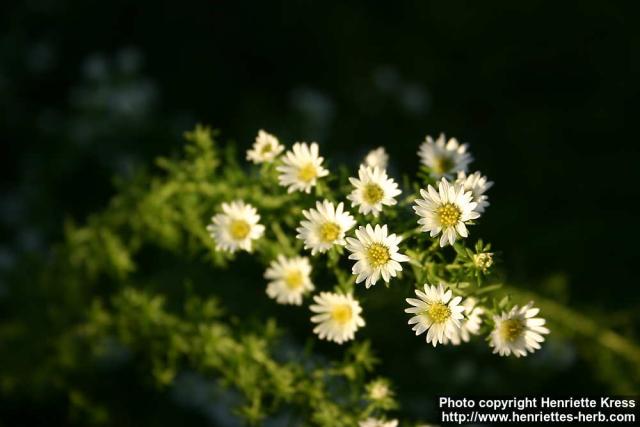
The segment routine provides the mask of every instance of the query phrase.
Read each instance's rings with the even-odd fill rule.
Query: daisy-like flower
[[[489,345],[494,348],[492,353],[498,353],[502,356],[507,356],[512,353],[517,357],[526,356],[528,351],[532,353],[536,350],[541,348],[541,344],[545,339],[543,335],[550,333],[549,329],[545,325],[545,319],[541,318],[535,317],[539,312],[539,308],[534,308],[531,302],[523,307],[515,306],[508,312],[502,312],[501,314],[494,316],[494,328],[490,335]]]
[[[472,194],[472,201],[477,202],[476,212],[483,213],[486,207],[489,206],[488,197],[484,194],[488,189],[492,187],[494,183],[490,181],[478,171],[477,171],[467,176],[465,172],[459,172],[456,183],[462,185],[465,191],[470,191]]]
[[[355,232],[356,238],[346,237],[347,243],[346,248],[352,253],[348,258],[357,261],[352,268],[352,274],[357,275],[356,284],[364,281],[367,288],[373,285],[382,277],[384,281],[388,283],[391,277],[395,277],[402,268],[399,262],[405,262],[409,260],[407,256],[399,253],[399,244],[403,238],[394,234],[389,235],[387,225],[375,225],[375,228],[368,224],[364,227],[360,226]]]
[[[311,321],[317,324],[313,331],[322,339],[335,342],[339,344],[353,339],[356,330],[365,325],[365,321],[361,316],[362,309],[357,300],[355,300],[351,294],[343,294],[323,292],[313,297],[316,304],[310,306],[310,310],[316,314],[311,317]]]
[[[387,168],[388,162],[389,157],[384,147],[378,147],[378,148],[369,152],[365,158],[364,163],[367,166],[372,167],[378,167],[383,170]]]
[[[355,189],[347,197],[352,203],[353,207],[359,206],[359,212],[365,214],[371,213],[376,217],[382,210],[383,205],[391,206],[396,204],[395,197],[402,193],[398,188],[398,184],[392,179],[387,176],[386,171],[377,167],[370,167],[361,165],[358,172],[359,178],[348,178]]]
[[[325,199],[323,202],[317,201],[315,209],[303,210],[302,212],[306,220],[302,220],[299,227],[295,230],[298,232],[297,238],[303,240],[305,249],[311,249],[312,255],[325,252],[334,245],[345,245],[345,232],[352,228],[356,222],[350,213],[344,210],[344,205],[341,201],[337,206]]]
[[[442,132],[435,142],[431,136],[427,136],[425,141],[421,145],[418,153],[421,159],[422,164],[429,167],[431,176],[438,178],[444,177],[451,178],[457,173],[461,171],[466,172],[469,164],[473,160],[471,156],[467,151],[467,144],[461,144],[454,138],[447,140]]]
[[[437,285],[439,286],[424,284],[424,292],[417,290],[415,292],[419,299],[411,298],[405,299],[412,307],[405,309],[405,313],[410,313],[415,315],[407,322],[413,325],[412,329],[418,336],[427,330],[426,342],[431,344],[435,347],[438,343],[445,344],[445,338],[451,339],[460,327],[460,323],[464,318],[463,312],[465,308],[460,304],[462,299],[460,296],[452,297],[452,291],[441,284]]]
[[[445,337],[443,344],[447,344],[450,340],[453,345],[459,345],[463,342],[470,342],[470,335],[477,335],[479,331],[482,321],[481,315],[484,313],[484,308],[477,306],[477,302],[474,298],[470,297],[464,300],[463,304],[465,318],[460,321],[460,328],[455,331],[450,338]]]
[[[309,145],[304,142],[300,143],[295,143],[290,151],[287,151],[282,159],[283,164],[276,168],[280,173],[278,179],[281,186],[288,187],[288,192],[301,191],[310,193],[312,187],[316,185],[318,178],[328,175],[328,171],[322,167],[323,157],[319,157],[319,151],[318,144],[314,142]]]
[[[267,295],[278,303],[282,304],[301,305],[303,296],[314,288],[310,278],[311,266],[307,257],[301,257],[287,258],[279,254],[276,260],[272,261],[269,266],[264,275],[266,279],[270,280],[266,289]]]
[[[265,227],[258,223],[260,218],[255,207],[242,201],[238,200],[230,203],[222,203],[222,213],[217,214],[212,217],[212,223],[207,226],[207,230],[216,243],[216,249],[230,252],[232,253],[238,250],[252,251],[252,242],[263,235]]]
[[[471,192],[465,191],[461,185],[451,184],[444,177],[439,184],[438,191],[430,184],[427,190],[421,189],[420,193],[422,198],[415,201],[414,209],[417,215],[421,217],[417,222],[422,225],[421,231],[428,232],[432,238],[441,233],[440,244],[441,248],[447,244],[453,245],[458,236],[466,238],[468,233],[465,223],[481,216],[475,210],[477,203],[473,202]]]
[[[395,419],[387,421],[386,420],[373,418],[371,417],[359,422],[359,427],[398,427],[398,420]]]
[[[263,130],[260,130],[251,149],[247,151],[247,160],[249,160],[256,164],[266,162],[271,162],[284,150],[284,146],[280,144],[277,138],[273,135]]]

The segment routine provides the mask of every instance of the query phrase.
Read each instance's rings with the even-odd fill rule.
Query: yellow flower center
[[[441,223],[443,227],[451,227],[456,225],[459,221],[461,216],[461,212],[460,208],[456,205],[452,203],[445,203],[439,207],[436,211],[439,217]]]
[[[502,321],[499,328],[499,332],[502,338],[507,341],[512,342],[518,339],[524,331],[525,327],[524,322],[520,319],[516,318],[514,319],[509,319]]]
[[[262,147],[261,152],[263,154],[267,154],[271,152],[272,151],[272,147],[271,144],[267,143]]]
[[[332,319],[336,322],[342,325],[346,324],[348,322],[352,319],[353,314],[351,306],[347,304],[340,304],[342,305],[337,305],[332,309],[331,314]]]
[[[233,239],[237,240],[241,240],[245,239],[248,235],[251,229],[250,225],[244,220],[236,219],[231,221],[229,229],[231,235]]]
[[[300,168],[298,172],[298,178],[302,181],[307,183],[313,180],[317,175],[317,169],[315,165],[313,163],[309,162]]]
[[[380,267],[384,265],[389,261],[390,257],[389,249],[385,245],[378,243],[372,243],[367,250],[367,258],[370,265],[375,268]]]
[[[287,286],[290,290],[295,290],[301,288],[303,284],[304,280],[302,273],[298,270],[292,270],[286,274],[285,278],[285,282]]]
[[[446,322],[451,316],[451,309],[446,305],[439,302],[437,303],[430,304],[429,308],[426,311],[426,313],[431,320],[435,323],[440,324]]]
[[[434,161],[433,171],[439,174],[445,174],[449,172],[455,165],[452,158],[443,155],[442,157],[436,157]]]
[[[383,199],[384,193],[383,189],[377,184],[373,183],[369,183],[364,187],[363,196],[364,200],[369,204],[375,204],[379,202]]]
[[[326,243],[330,243],[334,241],[339,237],[341,230],[340,226],[335,223],[329,222],[325,222],[320,228],[319,233],[322,240]]]

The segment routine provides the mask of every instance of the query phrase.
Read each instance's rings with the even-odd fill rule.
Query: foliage
[[[285,411],[293,424],[327,426],[352,426],[367,416],[386,416],[398,406],[391,392],[382,399],[371,399],[371,390],[376,382],[391,387],[388,380],[371,375],[377,361],[367,340],[357,340],[334,361],[315,355],[313,340],[304,348],[294,347],[292,354],[281,354],[288,333],[271,316],[234,310],[238,304],[251,304],[255,295],[241,293],[240,301],[224,299],[225,289],[235,285],[222,271],[234,272],[234,263],[259,262],[264,268],[279,254],[293,255],[302,252],[302,244],[293,237],[303,209],[312,206],[318,197],[338,201],[349,191],[346,169],[340,169],[316,187],[313,194],[287,194],[277,184],[275,167],[269,164],[247,171],[238,164],[232,144],[221,150],[214,142],[215,132],[201,125],[185,135],[188,142],[183,157],[157,159],[161,174],[138,173],[133,179],[117,182],[118,192],[104,211],[90,216],[84,225],[67,222],[64,241],[43,267],[37,260],[25,260],[22,269],[15,270],[8,300],[12,301],[0,330],[3,348],[31,347],[30,358],[8,357],[0,370],[0,394],[7,396],[26,394],[35,389],[64,391],[70,418],[81,424],[113,423],[108,407],[89,389],[83,389],[78,378],[89,375],[105,359],[115,364],[119,347],[129,353],[143,378],[149,378],[161,390],[172,386],[181,371],[190,370],[214,379],[242,396],[233,411],[251,425]],[[537,298],[560,333],[581,333],[590,339],[601,332],[567,308],[511,287],[504,289],[492,266],[478,257],[491,252],[491,246],[479,240],[470,248],[458,241],[452,250],[443,250],[424,233],[418,232],[410,208],[419,188],[435,182],[425,173],[417,183],[404,176],[406,196],[383,216],[392,231],[402,233],[410,264],[390,286],[405,286],[409,297],[415,285],[448,282],[458,295],[476,297],[491,315],[525,299]],[[240,198],[257,207],[268,230],[250,258],[219,252],[205,227],[222,202]],[[313,266],[316,280],[322,290],[358,291],[341,247],[333,249]],[[611,351],[593,353],[622,360],[631,365],[640,360],[638,347],[611,331],[605,331],[598,342]],[[627,383],[621,382],[620,390],[628,391],[638,379],[637,363]],[[485,321],[482,332],[487,333],[492,325]],[[363,215],[355,215],[359,223],[366,223]],[[618,372],[605,376],[619,378]]]

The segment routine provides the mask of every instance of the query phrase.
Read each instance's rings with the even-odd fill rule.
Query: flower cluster
[[[340,344],[354,339],[358,329],[364,327],[363,307],[355,296],[356,285],[363,283],[367,290],[382,281],[388,286],[393,278],[414,277],[410,281],[415,287],[415,298],[406,298],[409,323],[416,335],[425,334],[426,342],[434,346],[469,342],[472,336],[486,332],[494,353],[519,357],[539,349],[549,331],[533,305],[507,307],[508,299],[493,303],[481,285],[481,279],[490,273],[494,260],[488,246],[479,241],[474,252],[464,246],[464,240],[470,236],[469,228],[485,211],[489,204],[486,192],[493,184],[480,172],[469,173],[468,168],[472,160],[467,145],[441,135],[435,140],[428,136],[418,151],[425,177],[420,190],[402,189],[387,171],[389,157],[383,146],[370,152],[357,169],[357,177],[350,177],[340,192],[318,184],[329,175],[316,143],[296,142],[288,152],[275,136],[261,130],[246,158],[254,163],[274,164],[273,168],[265,172],[264,180],[285,187],[288,194],[298,192],[299,214],[293,247],[309,253],[311,258],[299,255],[286,257],[283,252],[270,259],[265,274],[267,295],[279,304],[300,305],[323,281],[313,281],[314,267],[323,256],[338,282],[334,289],[324,289],[314,295],[310,307],[313,331],[319,338]],[[217,250],[232,253],[242,250],[252,252],[254,242],[264,236],[265,228],[255,207],[241,200],[221,204],[222,212],[215,215],[208,229]],[[448,246],[455,248],[456,260],[447,264],[441,254],[436,260],[434,254]],[[393,421],[371,419],[361,421],[360,425],[395,425]],[[372,399],[387,393],[383,383],[371,387]],[[410,206],[415,213],[415,220],[399,219],[398,211],[407,211]],[[346,273],[343,264],[351,260],[351,275]],[[398,199],[403,190],[413,192],[403,199]],[[443,272],[435,274],[433,269],[443,263]],[[423,241],[432,242],[430,249],[419,246]],[[468,282],[473,278],[478,279],[475,287]],[[456,276],[450,271],[461,271]]]

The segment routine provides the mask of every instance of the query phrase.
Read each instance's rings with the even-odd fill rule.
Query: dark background
[[[317,140],[333,165],[345,161],[354,167],[368,150],[384,144],[390,154],[392,173],[418,170],[417,147],[427,134],[447,133],[469,143],[476,161],[471,165],[497,183],[490,191],[491,206],[473,233],[492,242],[502,253],[503,267],[511,281],[558,300],[586,314],[608,319],[606,326],[636,338],[640,301],[635,269],[638,256],[635,206],[639,193],[637,160],[638,38],[638,4],[631,2],[472,2],[452,1],[362,2],[350,4],[303,1],[281,2],[110,2],[50,0],[2,4],[0,19],[0,136],[2,143],[0,214],[0,269],[9,269],[25,254],[46,254],[50,243],[61,239],[64,218],[81,219],[106,205],[113,192],[112,176],[126,176],[158,155],[179,152],[181,133],[201,121],[222,130],[222,140],[235,140],[243,151],[261,127],[273,132],[287,145],[297,140]],[[597,374],[588,374],[579,356],[573,355],[563,367],[536,379],[535,368],[514,391],[607,391]],[[411,409],[412,372],[396,367],[397,349],[388,349],[382,371],[403,384]],[[481,370],[485,355],[473,361]]]

